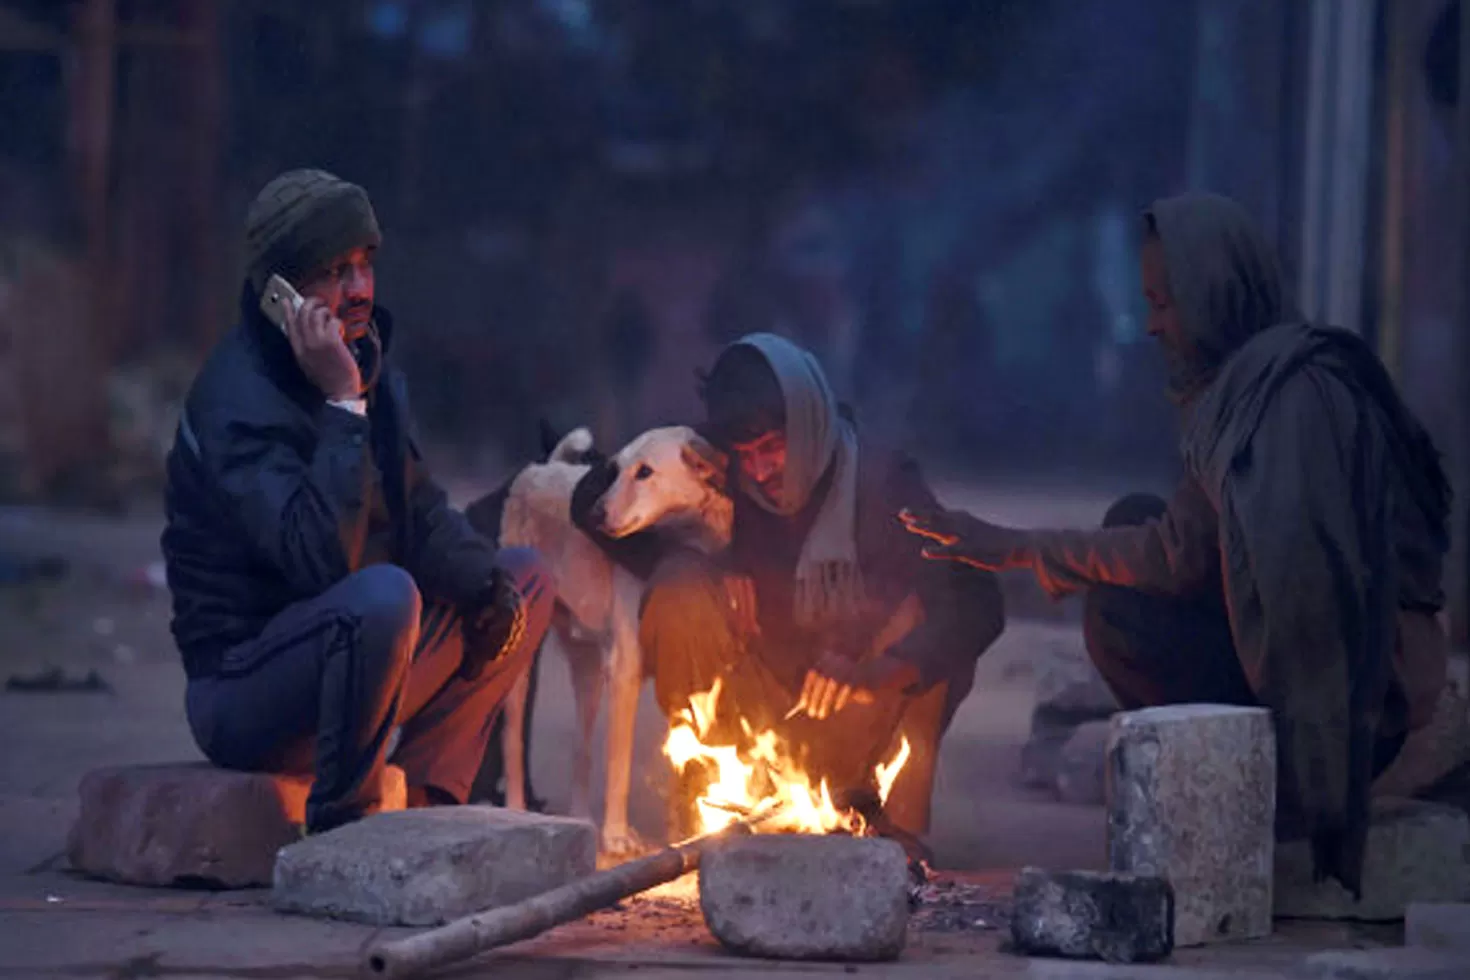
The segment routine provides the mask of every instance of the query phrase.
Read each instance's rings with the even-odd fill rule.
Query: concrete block
[[[68,854],[71,865],[79,871],[110,880],[135,885],[231,888],[269,886],[277,850],[300,837],[310,778],[238,772],[216,768],[206,763],[174,764],[112,767],[90,771],[79,784],[79,815],[69,834]],[[384,809],[403,809],[406,793],[403,770],[390,766],[385,769],[383,791]]]
[[[1406,946],[1470,953],[1470,903],[1416,903],[1409,904],[1405,917],[1405,942]]]
[[[1108,739],[1111,729],[1111,722],[1104,720],[1086,723],[1076,729],[1061,750],[1054,786],[1059,800],[1078,805],[1102,805],[1105,801],[1105,781]]]
[[[1108,847],[1111,871],[1167,877],[1175,892],[1174,945],[1182,947],[1270,935],[1271,927],[1276,764],[1274,730],[1267,710],[1215,705],[1177,705],[1123,713],[1114,716],[1108,746]]]
[[[1306,957],[1302,974],[1316,980],[1463,980],[1470,975],[1470,954],[1401,947],[1389,947],[1376,949],[1328,951]]]
[[[478,911],[515,903],[591,874],[595,869],[598,833],[590,822],[501,809],[486,805],[423,808],[376,815],[282,848],[275,864],[272,904],[279,910],[384,925],[423,926],[440,924]]]
[[[855,961],[894,960],[904,947],[910,911],[910,880],[906,855],[901,845],[886,839],[804,835],[760,835],[729,840],[704,856],[699,873],[700,902],[706,925],[723,946],[739,954],[782,959]]]
[[[1380,799],[1375,801],[1365,857],[1362,901],[1357,901],[1335,880],[1315,882],[1309,841],[1278,842],[1275,861],[1275,915],[1285,918],[1340,919],[1367,921],[1398,921],[1412,902],[1459,902],[1470,898],[1470,817],[1457,807],[1421,801]]]
[[[1016,951],[1025,954],[1104,960],[1115,963],[1153,962],[1167,957],[1173,951],[1174,897],[1170,883],[1161,877],[1089,872],[1050,872],[1028,867],[1017,876],[1010,934]]]
[[[1104,720],[1119,709],[1116,699],[1097,670],[1080,640],[1049,642],[1040,653],[1036,683],[1036,701],[1038,709],[1045,708],[1052,717],[1071,717],[1079,721],[1100,719]]]

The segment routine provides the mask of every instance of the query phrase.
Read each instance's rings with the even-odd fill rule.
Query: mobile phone
[[[273,323],[284,332],[286,328],[286,310],[296,311],[305,302],[292,285],[278,274],[272,274],[267,281],[261,295],[260,306],[262,313]]]

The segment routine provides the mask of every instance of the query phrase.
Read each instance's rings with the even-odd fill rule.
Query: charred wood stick
[[[580,918],[697,869],[705,850],[719,841],[750,832],[751,826],[770,816],[769,812],[744,819],[719,831],[667,847],[659,852],[543,893],[513,905],[483,911],[407,938],[375,944],[367,950],[362,966],[363,977],[393,980],[418,976],[430,970],[467,959],[496,948],[532,938],[560,925]]]

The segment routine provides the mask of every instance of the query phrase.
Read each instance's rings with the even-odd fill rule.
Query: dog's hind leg
[[[638,638],[638,616],[643,584],[620,568],[614,571],[610,654],[608,658],[609,716],[607,730],[607,774],[602,836],[603,851],[610,856],[625,857],[642,853],[644,845],[628,824],[628,807],[637,712],[642,682],[641,653]]]

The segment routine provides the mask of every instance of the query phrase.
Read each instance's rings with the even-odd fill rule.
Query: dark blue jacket
[[[384,352],[381,375],[370,393],[367,418],[331,405],[300,370],[284,334],[257,311],[254,293],[246,286],[241,319],[212,352],[188,394],[167,466],[166,525],[161,541],[173,603],[172,631],[190,677],[214,674],[223,651],[255,636],[288,604],[316,596],[362,566],[373,483],[369,448],[382,475],[381,490],[390,519],[392,558],[412,575],[425,599],[469,607],[483,600],[494,566],[494,547],[476,534],[429,475],[415,440],[403,376],[390,361],[392,319],[380,306],[374,314]]]

